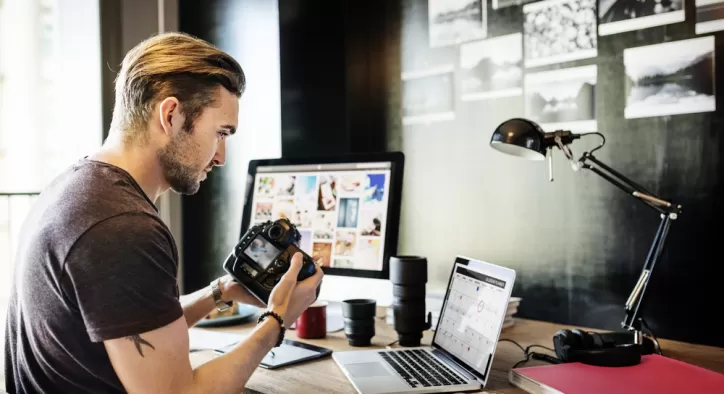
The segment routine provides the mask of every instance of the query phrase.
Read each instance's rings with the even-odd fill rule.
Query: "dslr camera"
[[[312,258],[298,247],[301,235],[294,225],[287,219],[280,219],[273,222],[269,221],[253,226],[243,235],[222,266],[236,281],[244,286],[257,298],[267,305],[272,290],[289,268],[293,257],[295,253],[301,253],[303,257],[303,265],[296,280],[301,281],[313,275],[317,268]],[[317,287],[317,297],[321,288]]]

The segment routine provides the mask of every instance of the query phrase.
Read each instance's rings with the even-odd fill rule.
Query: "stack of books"
[[[517,297],[510,297],[503,325],[503,329],[507,328],[514,325],[515,321],[514,316],[518,311],[518,307],[523,298]]]

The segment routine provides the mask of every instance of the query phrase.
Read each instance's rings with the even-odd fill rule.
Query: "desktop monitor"
[[[249,165],[246,199],[244,205],[241,234],[255,224],[287,217],[298,229],[302,236],[300,247],[316,260],[322,257],[325,276],[319,299],[337,303],[350,298],[371,298],[377,300],[378,305],[392,305],[392,287],[389,281],[389,258],[397,252],[404,158],[400,151],[370,154],[354,154],[329,157],[287,158],[252,160]]]

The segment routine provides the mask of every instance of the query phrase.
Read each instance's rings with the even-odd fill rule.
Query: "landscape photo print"
[[[714,64],[715,46],[714,35],[698,38],[625,49],[624,54],[626,98],[626,107],[624,113],[625,119],[716,111]]]
[[[637,30],[685,21],[684,0],[600,0],[598,12],[599,20],[599,35],[604,36],[629,31]]]
[[[474,100],[522,95],[522,33],[515,33],[489,39],[467,43],[460,46],[460,67],[462,100]]]
[[[403,125],[424,124],[435,122],[454,120],[455,116],[454,108],[455,104],[454,75],[453,66],[423,71],[402,73],[402,95]]]
[[[515,6],[519,6],[538,0],[492,0],[492,8],[495,10]]]
[[[595,104],[597,75],[597,65],[586,66],[531,73],[526,74],[525,81],[525,116],[539,123],[544,130],[550,131],[560,129],[570,130],[574,132],[588,132],[597,131]]]
[[[456,45],[464,42],[481,39],[487,37],[487,0],[428,0],[429,46],[435,48]]]
[[[696,0],[696,19],[695,30],[696,34],[702,34],[724,30],[724,0]]]

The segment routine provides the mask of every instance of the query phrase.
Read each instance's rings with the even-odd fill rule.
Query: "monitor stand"
[[[374,299],[378,307],[382,306],[386,307],[392,305],[392,286],[390,281],[385,279],[377,279],[341,276],[328,274],[324,276],[321,287],[320,294],[318,300],[328,302],[326,314],[327,332],[336,332],[344,329],[344,318],[342,312],[342,301],[349,299]]]

